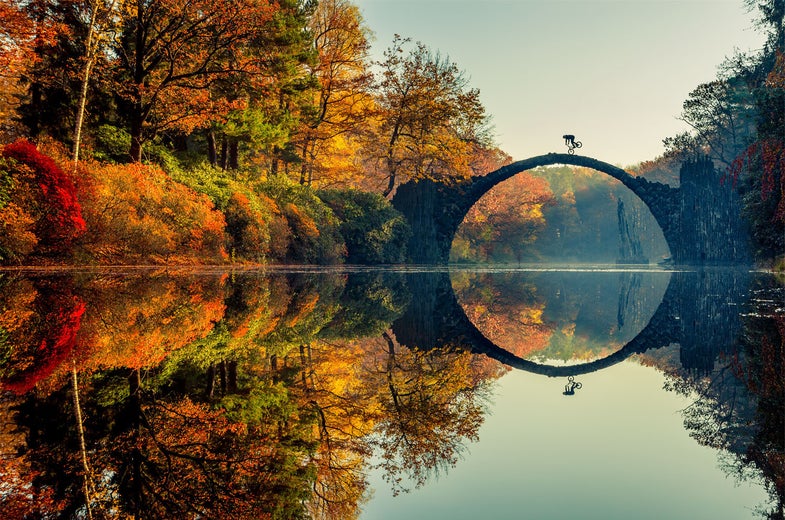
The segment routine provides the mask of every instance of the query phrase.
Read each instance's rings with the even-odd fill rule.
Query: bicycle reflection
[[[574,381],[574,376],[568,376],[568,382],[565,386],[565,390],[562,395],[574,395],[575,391],[582,388],[582,383]]]

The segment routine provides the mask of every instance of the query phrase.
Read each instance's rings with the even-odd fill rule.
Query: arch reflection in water
[[[481,282],[479,292],[484,292],[486,300],[478,305],[484,307],[496,297],[488,280],[494,277],[515,288],[530,286],[494,309],[496,319],[501,314],[526,314],[516,307],[525,293],[536,308],[528,314],[536,316],[540,330],[547,329],[550,309],[555,317],[572,305],[575,321],[570,331],[574,335],[579,322],[589,329],[595,325],[594,336],[601,328],[617,347],[615,351],[604,351],[589,362],[585,351],[573,356],[563,357],[560,364],[551,363],[548,356],[536,356],[548,343],[542,343],[533,350],[526,344],[498,345],[493,335],[509,334],[507,327],[499,326],[487,333],[469,318],[473,303],[459,302],[448,272],[408,274],[408,286],[413,291],[411,303],[402,317],[393,324],[393,330],[402,345],[423,348],[453,346],[484,354],[514,368],[552,377],[576,376],[609,367],[635,354],[677,343],[681,346],[680,355],[684,367],[704,372],[710,370],[717,355],[731,348],[739,333],[738,304],[745,296],[749,280],[747,272],[729,269],[671,272],[662,271],[581,273],[579,278],[569,273],[513,272],[506,271],[469,276]],[[473,286],[459,273],[455,285],[459,294],[471,294]],[[595,290],[570,286],[571,281],[595,277]],[[568,304],[566,292],[574,289],[584,300],[577,303]],[[614,278],[618,281],[612,295],[607,293],[608,282]],[[609,308],[615,310],[615,324],[608,323]],[[555,297],[537,300],[538,295],[549,293]],[[565,325],[555,320],[551,326],[554,330]],[[510,285],[509,278],[518,278],[518,283]],[[503,311],[504,305],[509,305],[514,311]],[[641,288],[648,287],[649,294]]]

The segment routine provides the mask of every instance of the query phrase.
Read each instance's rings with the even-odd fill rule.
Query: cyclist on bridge
[[[581,142],[575,140],[575,136],[571,134],[566,134],[562,136],[566,143],[564,144],[568,146],[568,154],[574,154],[574,149],[582,146]]]

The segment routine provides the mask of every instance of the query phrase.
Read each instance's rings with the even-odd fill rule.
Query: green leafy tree
[[[405,261],[406,246],[411,233],[409,226],[404,217],[381,195],[355,190],[325,190],[318,193],[319,197],[330,207],[340,222],[339,228],[347,248],[347,262],[355,264],[379,264],[400,263]]]

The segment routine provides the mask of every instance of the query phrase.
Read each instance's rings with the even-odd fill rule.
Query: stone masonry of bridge
[[[409,262],[423,264],[444,264],[448,262],[451,245],[457,229],[472,206],[493,187],[519,173],[541,166],[561,164],[591,168],[617,179],[643,201],[659,224],[676,264],[747,263],[749,259],[746,232],[740,224],[738,195],[729,183],[722,183],[710,160],[703,158],[684,163],[680,172],[681,184],[678,188],[632,175],[613,165],[585,156],[550,153],[512,163],[486,175],[473,177],[453,185],[442,184],[429,180],[410,181],[399,187],[392,201],[394,207],[406,217],[413,231],[408,250]]]

